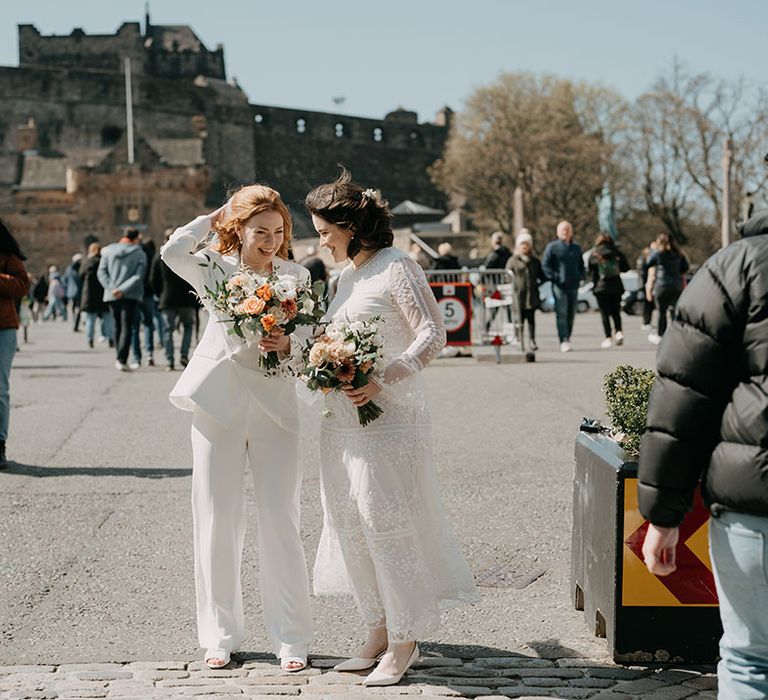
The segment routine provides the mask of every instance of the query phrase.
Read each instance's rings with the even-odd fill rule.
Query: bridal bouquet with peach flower
[[[222,322],[231,324],[228,333],[243,339],[249,345],[267,336],[290,335],[300,325],[316,326],[324,314],[324,285],[322,281],[312,284],[302,281],[291,275],[257,273],[242,265],[234,273],[221,279],[213,289],[205,287],[206,295]],[[271,373],[281,368],[281,362],[277,352],[271,351],[259,357],[259,367]],[[217,263],[213,262],[220,270],[224,272]]]
[[[315,339],[305,352],[305,360],[306,366],[302,372],[308,388],[313,391],[319,390],[326,394],[332,391],[338,391],[343,385],[350,385],[355,388],[359,388],[369,383],[371,374],[376,368],[376,363],[381,361],[383,340],[379,334],[377,324],[379,316],[366,321],[355,321],[347,323],[332,323],[326,326],[324,333]],[[379,406],[370,401],[357,409],[360,424],[364,427],[384,413]]]

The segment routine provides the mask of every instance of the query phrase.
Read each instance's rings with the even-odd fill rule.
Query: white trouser
[[[307,569],[299,530],[301,473],[299,463],[298,436],[282,429],[254,403],[240,410],[235,424],[225,428],[199,409],[194,412],[192,425],[193,471],[192,500],[199,645],[205,649],[237,650],[245,634],[240,575],[245,528],[244,479],[246,462],[250,465],[254,480],[260,555],[260,575],[264,622],[277,657],[306,656],[312,635],[312,626]]]

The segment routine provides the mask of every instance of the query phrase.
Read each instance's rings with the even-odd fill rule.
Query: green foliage
[[[606,406],[606,412],[622,447],[629,454],[636,457],[639,453],[640,440],[645,429],[649,397],[656,375],[652,370],[636,368],[630,365],[621,365],[604,377],[603,390]]]

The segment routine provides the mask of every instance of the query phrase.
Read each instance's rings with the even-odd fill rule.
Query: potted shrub
[[[684,599],[675,598],[675,587],[666,587],[670,579],[661,580],[647,572],[641,558],[640,549],[647,525],[637,509],[637,461],[641,439],[644,432],[649,398],[656,374],[650,370],[622,365],[605,376],[603,386],[606,414],[611,424],[610,429],[586,418],[576,441],[573,510],[571,583],[575,608],[585,611],[585,617],[597,636],[606,637],[612,657],[619,663],[682,661],[701,663],[714,662],[721,630],[717,606],[710,604],[687,605]],[[711,575],[702,561],[701,581]],[[681,574],[690,578],[690,571]]]

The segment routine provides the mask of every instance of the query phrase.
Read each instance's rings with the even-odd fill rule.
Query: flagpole
[[[133,121],[132,89],[131,82],[131,72],[130,57],[124,57],[125,75],[126,107],[127,137],[128,163],[132,165],[134,162],[134,144]]]

